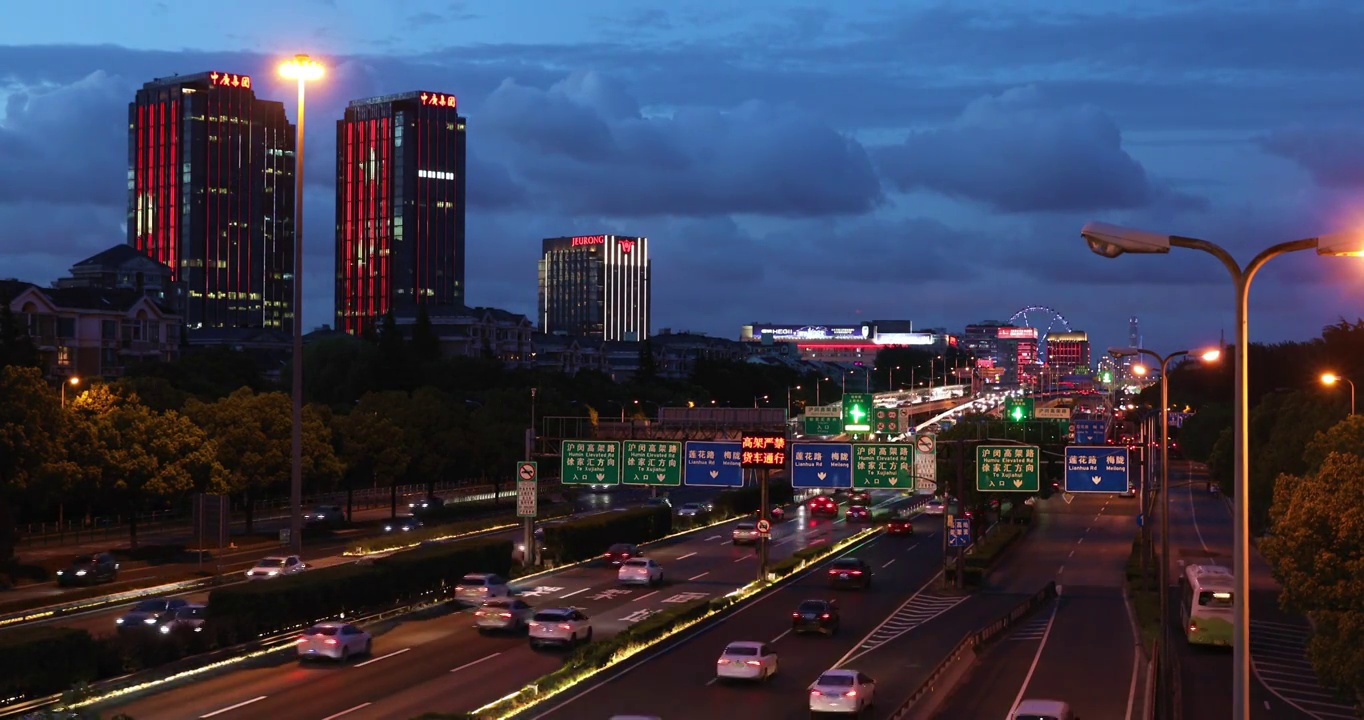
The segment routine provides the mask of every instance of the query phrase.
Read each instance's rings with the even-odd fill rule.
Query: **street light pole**
[[[291,450],[291,496],[290,550],[295,554],[302,553],[302,425],[303,390],[302,295],[305,103],[305,87],[308,80],[320,79],[324,68],[305,54],[300,54],[280,66],[281,76],[297,80],[297,122],[295,146],[295,202],[293,223],[294,240],[292,311],[292,415]]]
[[[1249,720],[1251,678],[1249,625],[1250,543],[1249,514],[1249,477],[1248,300],[1252,279],[1269,260],[1286,253],[1315,249],[1318,255],[1364,256],[1364,245],[1356,235],[1340,233],[1279,243],[1260,252],[1243,269],[1223,247],[1202,239],[1156,233],[1092,222],[1082,227],[1081,234],[1093,252],[1110,259],[1126,253],[1169,253],[1171,246],[1192,249],[1213,255],[1226,267],[1233,281],[1235,295],[1234,402],[1233,569],[1234,580],[1233,655],[1233,720]]]
[[[1355,401],[1355,385],[1350,379],[1331,373],[1326,373],[1321,376],[1321,381],[1328,386],[1333,385],[1339,382],[1346,382],[1350,388],[1350,408],[1349,415],[1354,416],[1356,404]]]

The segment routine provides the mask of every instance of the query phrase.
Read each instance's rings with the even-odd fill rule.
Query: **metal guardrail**
[[[916,705],[932,694],[959,663],[965,660],[968,653],[973,656],[979,654],[982,648],[1047,602],[1057,597],[1056,583],[1053,581],[1002,617],[980,629],[967,634],[930,673],[916,691],[896,710],[889,716],[889,720],[905,720],[916,710]]]
[[[127,519],[121,516],[95,518],[89,527],[81,520],[66,521],[60,526],[56,523],[29,524],[18,528],[17,542],[20,548],[27,547],[71,544],[124,536],[128,533]],[[182,510],[139,515],[138,527],[140,535],[192,530],[192,520]],[[470,486],[448,482],[435,484],[435,494],[457,493],[449,502],[465,502],[493,499],[493,484]],[[355,511],[389,506],[392,492],[391,488],[366,488],[354,491],[352,502]],[[288,508],[288,500],[274,500],[257,504],[253,523],[261,523],[290,518],[289,514],[280,514]],[[347,505],[346,492],[342,491],[304,498],[304,508],[319,505]],[[426,484],[398,486],[397,494],[400,499],[425,494]],[[231,513],[230,525],[234,528],[245,528],[245,512],[236,510]],[[513,488],[500,490],[499,497],[515,497]],[[512,483],[505,483],[503,487],[511,487]]]

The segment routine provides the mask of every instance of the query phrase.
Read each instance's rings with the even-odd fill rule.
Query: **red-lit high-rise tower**
[[[128,243],[171,268],[176,279],[179,309],[190,332],[206,328],[268,328],[291,331],[295,313],[292,307],[295,127],[286,119],[283,103],[256,99],[250,76],[216,71],[157,79],[142,86],[129,106]]]
[[[350,102],[337,126],[335,315],[337,328],[356,335],[391,311],[396,319],[413,319],[423,303],[432,314],[465,306],[465,118],[459,115],[454,95],[429,92],[410,92]]]

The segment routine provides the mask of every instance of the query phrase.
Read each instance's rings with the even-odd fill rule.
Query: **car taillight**
[[[857,691],[855,690],[850,690],[846,692],[843,694],[847,697],[856,697],[857,695]]]
[[[792,615],[793,618],[800,618],[801,616],[802,615],[798,612],[793,612]]]
[[[825,613],[821,615],[821,619],[830,619],[830,617],[831,617],[829,613]]]
[[[811,689],[810,694],[813,696],[821,696],[823,693],[817,689]]]
[[[330,645],[335,645],[339,642],[335,639],[333,638],[329,638],[325,640],[325,644]]]
[[[302,636],[297,639],[297,644],[303,644],[307,642],[308,642],[308,638],[306,636]]]
[[[475,615],[479,617],[487,616],[489,614],[483,610],[479,610],[475,612]]]
[[[570,624],[561,624],[557,627],[561,630],[565,631],[569,631],[572,629]]]
[[[502,612],[498,614],[498,616],[504,618],[508,618],[512,617],[511,613],[509,612]]]
[[[760,665],[760,662],[756,660],[749,660],[744,662],[747,665],[756,667]]]
[[[542,624],[539,622],[533,621],[528,624],[529,627],[538,627]]]
[[[848,572],[850,573],[848,574],[855,575],[861,575],[863,571],[857,570],[852,570]]]

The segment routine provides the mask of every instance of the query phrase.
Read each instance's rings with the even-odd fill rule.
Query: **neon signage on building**
[[[1037,339],[1038,333],[1037,328],[1025,327],[1023,328],[998,328],[997,339]]]
[[[422,105],[427,106],[431,106],[452,108],[456,108],[456,96],[437,93],[421,92],[419,97]]]
[[[593,236],[577,236],[571,238],[571,247],[576,247],[596,245],[604,245],[606,240],[607,235],[595,235]]]
[[[617,241],[622,253],[627,254],[631,253],[635,245],[636,241],[632,240],[621,239]]]
[[[214,72],[209,73],[211,84],[215,86],[251,89],[252,85],[250,76],[226,73]]]

